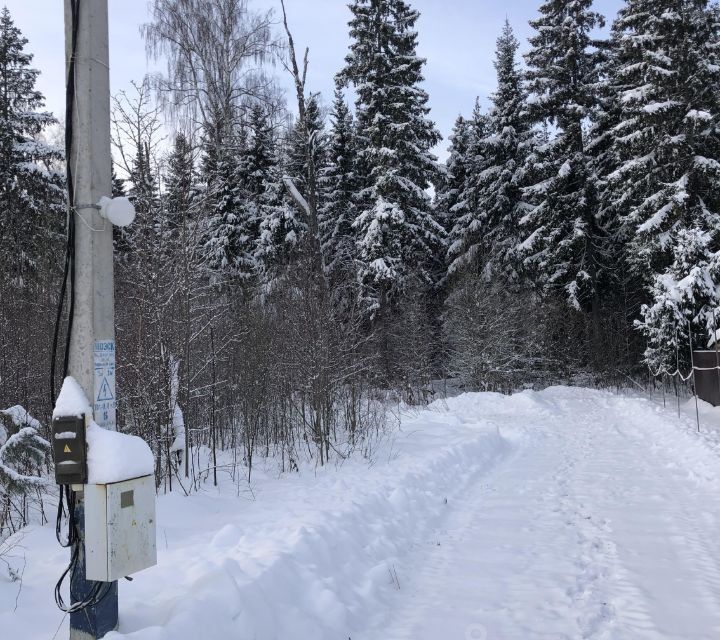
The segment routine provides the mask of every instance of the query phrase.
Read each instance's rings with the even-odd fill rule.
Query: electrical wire
[[[113,583],[95,582],[87,595],[82,601],[75,602],[68,606],[62,596],[62,586],[66,578],[73,575],[78,566],[82,541],[75,517],[76,500],[75,494],[68,485],[60,485],[60,498],[58,506],[58,515],[56,523],[56,536],[59,543],[62,547],[71,549],[71,561],[60,577],[55,587],[54,594],[56,604],[60,610],[66,613],[73,613],[97,605],[109,594]],[[63,494],[65,494],[67,505],[68,532],[67,539],[63,540],[61,535],[63,514]]]
[[[79,561],[82,541],[75,517],[76,500],[75,494],[68,485],[60,485],[60,498],[58,506],[58,514],[56,524],[56,536],[59,543],[62,547],[71,549],[71,561],[60,577],[55,587],[54,594],[56,604],[60,610],[66,613],[73,613],[99,604],[110,592],[112,588],[112,583],[100,582],[95,582],[87,595],[82,601],[74,602],[69,606],[65,603],[62,593],[62,585],[68,576],[72,576],[76,569]],[[65,495],[67,506],[68,533],[66,541],[61,538],[62,522],[64,510],[63,494]]]
[[[67,223],[66,245],[62,284],[55,323],[51,359],[50,384],[50,397],[51,407],[55,402],[55,394],[57,358],[58,345],[63,312],[69,284],[70,295],[63,364],[63,379],[67,377],[73,324],[75,309],[75,287],[76,281],[75,258],[75,193],[74,176],[70,160],[73,144],[73,118],[75,106],[75,67],[77,51],[80,0],[71,0],[71,47],[66,88],[66,135],[65,146],[67,194]],[[67,605],[62,596],[62,586],[68,575],[72,576],[77,569],[83,542],[76,517],[76,496],[69,485],[60,485],[56,523],[56,538],[62,547],[71,549],[71,558],[69,564],[60,577],[55,587],[55,600],[59,609],[66,613],[73,613],[99,604],[111,591],[113,583],[95,582],[83,600]],[[62,530],[64,516],[66,517],[68,530],[67,538],[63,541]]]
[[[55,404],[57,353],[63,311],[68,288],[68,278],[70,281],[70,299],[63,365],[63,379],[68,375],[69,353],[74,315],[75,281],[75,190],[73,169],[70,161],[74,135],[75,79],[75,68],[79,22],[79,0],[71,0],[71,47],[66,87],[65,134],[66,181],[67,189],[66,243],[62,282],[54,328],[50,373],[50,407]]]

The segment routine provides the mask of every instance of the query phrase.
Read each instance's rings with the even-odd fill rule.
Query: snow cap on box
[[[87,444],[88,484],[108,484],[154,474],[154,460],[152,452],[146,442],[138,437],[103,429],[92,421],[88,424],[86,432]],[[53,412],[53,418],[85,415],[91,419],[92,413],[87,397],[78,382],[73,377],[66,377]]]

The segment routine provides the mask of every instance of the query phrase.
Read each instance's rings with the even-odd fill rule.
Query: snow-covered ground
[[[158,566],[121,585],[121,627],[112,640],[470,640],[719,638],[720,630],[720,412],[702,406],[703,435],[695,434],[694,403],[684,406],[682,418],[656,398],[626,397],[590,390],[558,387],[509,397],[492,394],[467,394],[403,416],[402,427],[368,461],[358,457],[339,466],[282,476],[267,470],[256,477],[251,492],[228,483],[189,498],[172,495],[159,498]],[[23,575],[22,584],[0,579],[0,638],[23,640],[66,638],[66,622],[54,607],[51,588],[67,560],[50,526],[27,529],[11,561]]]

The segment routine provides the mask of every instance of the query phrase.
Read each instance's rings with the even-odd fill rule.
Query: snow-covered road
[[[575,638],[675,638],[684,640],[720,637],[720,499],[716,477],[720,460],[666,414],[661,417],[657,407],[639,400],[627,400],[603,394],[558,389],[533,397],[534,416],[526,425],[505,415],[485,416],[501,425],[501,433],[516,440],[516,450],[504,463],[480,478],[454,504],[433,551],[415,558],[407,573],[412,577],[397,597],[386,629],[379,630],[372,638],[397,640]]]
[[[161,497],[159,505],[159,565],[121,587],[121,628],[113,640],[407,640],[714,639],[720,637],[720,454],[715,436],[720,432],[719,410],[704,410],[704,435],[697,436],[690,406],[681,419],[655,400],[561,387],[507,397],[494,394],[467,394],[405,416],[402,431],[376,452],[371,463],[359,457],[332,468],[278,477],[269,471],[254,483],[255,500],[239,498],[233,485],[201,495]],[[51,638],[61,620],[52,603],[51,586],[66,557],[53,541],[51,527],[31,529],[23,539],[25,571],[22,590],[0,578],[0,637],[25,640]]]

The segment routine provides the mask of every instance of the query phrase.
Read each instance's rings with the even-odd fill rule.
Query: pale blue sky
[[[425,71],[427,89],[430,95],[433,117],[446,139],[458,112],[470,113],[476,95],[485,100],[494,87],[495,73],[492,65],[495,40],[507,15],[521,42],[521,52],[526,48],[526,38],[531,32],[527,21],[535,16],[539,0],[414,0],[412,4],[423,13],[418,25],[420,36],[420,54],[428,59]],[[348,44],[347,25],[349,13],[346,0],[286,0],[289,17],[299,47],[310,46],[311,58],[308,87],[313,91],[321,91],[326,101],[331,101],[334,75],[342,65]],[[48,108],[62,116],[64,84],[63,0],[5,0],[5,4],[30,42],[29,49],[35,56],[35,66],[42,71],[38,86],[46,95]],[[140,80],[149,68],[138,26],[147,20],[148,0],[110,0],[111,78],[113,93],[126,88],[133,79]],[[610,20],[621,5],[622,0],[596,0],[595,8]],[[258,8],[279,6],[279,0],[250,0]],[[278,68],[277,74],[283,78],[284,72]],[[445,150],[447,140],[440,147]]]

